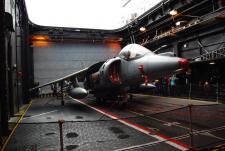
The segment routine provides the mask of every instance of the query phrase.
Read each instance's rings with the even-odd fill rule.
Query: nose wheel
[[[118,106],[122,108],[126,106],[128,102],[129,98],[128,95],[121,95],[123,96],[118,96],[118,100],[117,103],[118,101]]]
[[[109,105],[111,103],[108,101],[112,101],[110,102],[114,104],[114,105],[120,107],[118,108],[122,108],[126,106],[128,102],[129,101],[131,100],[133,96],[130,94],[131,95],[126,94],[124,95],[118,95],[117,97],[113,97],[107,98],[96,97],[95,102],[96,100],[96,103]]]

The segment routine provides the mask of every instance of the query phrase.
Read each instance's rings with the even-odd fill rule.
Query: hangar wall
[[[174,95],[176,97],[183,97],[188,98],[208,100],[217,101],[224,103],[225,101],[225,82],[224,63],[225,41],[225,36],[224,23],[220,21],[215,24],[216,25],[210,24],[206,25],[200,30],[187,32],[172,39],[166,40],[163,42],[169,44],[169,46],[165,48],[160,50],[158,53],[173,51],[177,56],[190,59],[191,64],[190,69],[191,75],[177,75],[176,85],[177,85],[176,93]],[[169,94],[170,88],[168,88],[168,94],[162,94],[165,95],[172,95],[172,94]]]
[[[0,44],[1,48],[0,51],[1,61],[0,66],[1,64],[0,70],[1,76],[0,80],[1,84],[0,85],[0,113],[1,117],[0,118],[0,137],[8,134],[8,120],[10,116],[14,116],[14,114],[18,112],[20,107],[25,103],[29,101],[28,89],[30,81],[32,81],[32,60],[29,60],[31,54],[28,50],[29,45],[28,40],[28,18],[26,13],[26,9],[23,1],[13,0],[3,0],[0,5],[1,7],[0,11],[1,25],[0,29],[1,33],[1,39]]]
[[[112,44],[108,43],[78,42],[64,42],[49,42],[44,46],[39,46],[34,43],[33,46],[34,68],[34,80],[40,84],[44,84],[45,83],[67,75],[84,68],[89,66],[100,61],[104,61],[108,59],[117,55],[121,48],[117,42]]]
[[[223,32],[219,31],[221,32],[216,32],[212,34],[203,36],[197,36],[194,38],[189,39],[179,43],[179,47],[178,48],[179,50],[180,56],[188,58],[195,58],[205,53],[209,53],[216,50],[221,49],[225,47],[225,36],[224,32]]]

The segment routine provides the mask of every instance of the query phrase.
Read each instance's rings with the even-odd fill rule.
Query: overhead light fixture
[[[146,30],[146,28],[144,27],[140,27],[140,29],[138,29],[142,32],[145,32]]]
[[[48,41],[50,39],[49,36],[41,35],[34,35],[31,37],[32,41]]]
[[[168,13],[172,16],[174,16],[178,14],[178,11],[174,9],[175,10],[172,10]]]
[[[188,22],[185,20],[181,20],[176,22],[176,26],[180,26],[186,24]]]
[[[176,26],[180,26],[181,24],[181,22],[179,20],[177,23],[176,21]]]

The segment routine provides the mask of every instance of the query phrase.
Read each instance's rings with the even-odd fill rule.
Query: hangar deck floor
[[[187,150],[191,146],[195,149],[210,148],[225,143],[225,105],[201,101],[170,98],[141,95],[134,95],[133,100],[129,102],[125,108],[121,109],[111,102],[106,105],[97,104],[92,97],[82,100],[74,100],[70,98],[65,98],[66,102],[65,106],[60,106],[60,101],[52,97],[33,100],[32,104],[7,145],[6,150],[41,150],[51,151],[60,150],[60,137],[58,120],[63,119],[63,131],[62,129],[64,150],[119,150],[154,150],[166,151]],[[193,132],[192,140],[190,137],[190,106],[187,104],[194,104],[191,107],[191,124]]]

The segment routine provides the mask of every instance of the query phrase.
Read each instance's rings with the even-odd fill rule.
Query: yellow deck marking
[[[7,147],[6,146],[14,133],[15,133],[16,129],[17,128],[19,124],[22,120],[24,116],[32,104],[32,102],[31,100],[28,106],[24,112],[23,113],[16,125],[13,129],[9,136],[6,140],[3,146],[2,147],[1,151],[5,151],[3,150]]]

